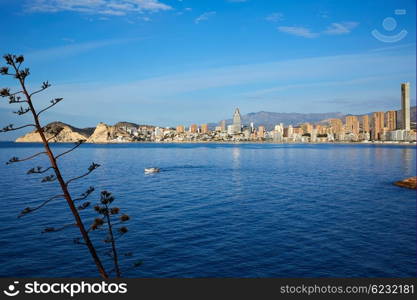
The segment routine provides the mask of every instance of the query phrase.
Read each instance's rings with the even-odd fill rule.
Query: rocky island
[[[403,180],[395,182],[394,185],[401,187],[412,189],[416,189],[417,187],[417,177],[415,176],[413,177],[407,178]]]

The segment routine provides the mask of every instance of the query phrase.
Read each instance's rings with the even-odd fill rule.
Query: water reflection
[[[404,171],[404,173],[408,174],[410,173],[415,174],[415,166],[412,162],[413,154],[415,150],[414,148],[410,148],[406,147],[408,148],[403,148],[401,152],[401,160],[402,164],[401,165]]]
[[[241,151],[240,147],[234,147],[232,150],[232,154],[233,168],[238,169],[240,168],[240,161]]]

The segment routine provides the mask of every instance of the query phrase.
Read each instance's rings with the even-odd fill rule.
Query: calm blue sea
[[[416,175],[416,151],[414,147],[384,145],[306,145],[250,144],[233,145],[217,144],[125,144],[121,145],[85,145],[60,160],[65,178],[81,174],[93,161],[103,165],[86,179],[71,186],[71,192],[78,196],[91,184],[98,190],[89,198],[93,203],[98,201],[98,192],[105,189],[111,191],[116,197],[115,204],[132,217],[127,235],[118,240],[119,253],[134,252],[132,257],[121,257],[125,277],[330,277],[416,277],[416,191],[393,186],[391,182]],[[57,183],[40,183],[39,175],[26,175],[26,171],[33,166],[45,165],[45,159],[40,158],[34,161],[10,165],[0,164],[0,267],[0,276],[51,277],[98,276],[85,246],[73,244],[73,239],[79,236],[75,227],[60,232],[41,234],[43,228],[72,223],[72,218],[63,199],[52,202],[43,209],[20,219],[16,218],[21,209],[39,203],[58,192]],[[11,156],[24,157],[41,150],[40,145],[28,144],[0,143],[0,160],[6,162]],[[107,265],[102,233],[94,232],[93,236]],[[161,174],[145,175],[142,169],[153,166],[161,168]],[[90,209],[81,213],[89,224],[95,213]],[[69,148],[67,143],[53,146],[57,154]],[[135,270],[129,267],[136,260],[143,260],[143,265]]]

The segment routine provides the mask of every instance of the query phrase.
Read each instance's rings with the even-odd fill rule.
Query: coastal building
[[[223,120],[219,123],[220,131],[222,132],[226,132],[226,122],[227,121]]]
[[[401,101],[402,107],[401,111],[402,119],[401,129],[410,131],[410,84],[411,83],[407,82],[401,84]]]
[[[303,129],[303,134],[307,134],[305,133],[311,134],[313,130],[313,125],[309,123],[305,123],[301,125],[302,131]]]
[[[154,130],[155,137],[162,137],[163,135],[163,130],[159,127],[155,127],[155,132]]]
[[[202,124],[201,127],[201,133],[204,134],[209,132],[208,128],[208,124]]]
[[[344,133],[343,127],[343,123],[342,120],[333,118],[335,119],[330,119],[329,122],[331,130],[332,133],[336,135],[340,135],[340,134]]]
[[[372,139],[375,140],[379,140],[383,132],[384,126],[384,112],[374,112],[372,118]]]
[[[368,115],[364,115],[361,117],[362,123],[361,122],[362,132],[367,133],[371,132],[370,131],[369,117]]]
[[[265,131],[266,133],[265,126],[259,126],[258,129],[257,136],[261,138],[264,138],[265,136]]]
[[[176,132],[179,133],[184,133],[185,131],[185,129],[183,125],[178,125],[176,128]]]
[[[385,115],[386,119],[386,127],[388,130],[389,131],[393,131],[397,129],[396,126],[397,120],[396,115],[396,111],[394,110],[390,110],[392,111],[387,111]]]
[[[287,137],[292,138],[294,134],[293,126],[291,125],[289,125],[287,133]]]
[[[345,119],[345,131],[346,133],[350,133],[357,136],[359,133],[359,122],[357,117],[355,116],[347,116]]]
[[[191,133],[197,133],[198,129],[198,126],[196,124],[192,124],[191,126],[190,124],[189,131]]]
[[[239,108],[236,108],[236,109],[233,116],[233,125],[236,125],[234,126],[239,127],[239,131],[241,129],[242,125],[241,116]]]
[[[238,107],[236,109],[233,116],[233,121],[232,125],[227,126],[227,132],[229,135],[233,135],[240,134],[242,131],[242,124],[240,112]]]
[[[326,134],[327,132],[327,128],[325,126],[318,124],[315,127],[316,131],[317,129],[317,134],[320,135]]]
[[[317,142],[317,138],[318,132],[317,128],[313,128],[311,135],[310,141],[313,142]]]

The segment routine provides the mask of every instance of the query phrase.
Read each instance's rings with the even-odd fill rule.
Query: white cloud
[[[277,13],[273,13],[269,15],[265,18],[265,20],[271,22],[275,22],[282,21],[284,19],[284,15],[282,13],[276,12]]]
[[[110,0],[34,0],[30,1],[27,1],[25,6],[27,11],[32,12],[47,12],[52,13],[64,11],[71,11],[83,13],[119,16],[125,15],[131,13],[156,12],[160,11],[171,10],[172,7],[163,3],[158,0],[118,0],[117,2]]]
[[[319,33],[312,32],[311,30],[305,27],[289,26],[280,26],[276,29],[281,32],[297,36],[299,36],[307,38],[315,38],[319,36]]]
[[[63,46],[56,47],[34,51],[29,53],[25,56],[28,60],[32,60],[43,61],[48,60],[61,59],[65,57],[73,56],[78,54],[90,51],[95,49],[113,45],[125,43],[135,40],[133,39],[114,39],[112,40],[106,40],[94,41],[82,43],[73,43]]]
[[[208,20],[209,18],[217,14],[216,13],[215,11],[209,11],[211,12],[206,12],[197,17],[194,21],[196,24],[199,24],[200,22]]]
[[[346,34],[350,33],[352,29],[356,28],[359,24],[358,22],[342,22],[340,23],[333,23],[329,26],[327,28],[323,33],[330,35],[337,35]]]
[[[347,22],[331,23],[324,31],[320,32],[315,32],[306,27],[300,26],[280,26],[276,29],[281,32],[297,36],[308,38],[318,38],[321,34],[332,35],[338,35],[349,34],[355,28],[359,25],[359,22]]]

